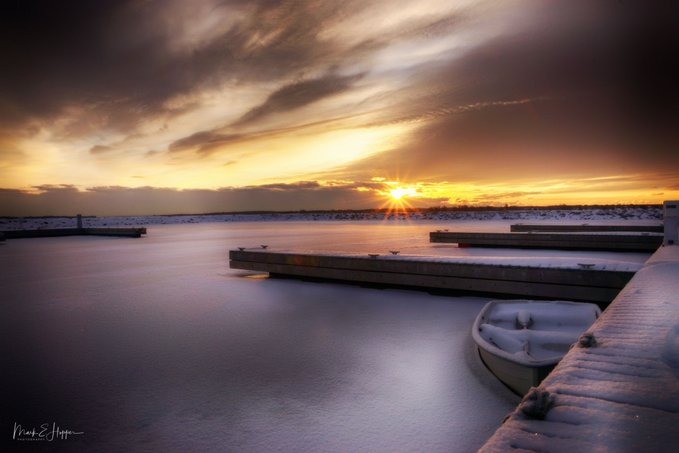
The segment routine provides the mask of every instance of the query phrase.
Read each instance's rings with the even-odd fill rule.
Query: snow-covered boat
[[[514,392],[523,395],[533,386],[537,386],[549,373],[584,332],[591,326],[601,313],[599,307],[595,304],[559,301],[494,300],[485,305],[477,317],[472,330],[472,335],[477,345],[482,360],[491,371]]]

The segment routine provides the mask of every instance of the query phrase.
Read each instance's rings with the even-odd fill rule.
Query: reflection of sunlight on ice
[[[248,274],[242,275],[242,277],[250,279],[258,280],[261,279],[266,279],[269,277],[268,273],[259,273],[255,274]]]

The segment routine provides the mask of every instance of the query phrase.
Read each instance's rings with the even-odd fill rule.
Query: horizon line
[[[564,209],[662,208],[662,203],[618,203],[618,204],[555,204],[555,205],[459,205],[459,206],[431,206],[431,207],[403,206],[396,209],[392,207],[366,208],[365,209],[299,209],[299,210],[244,210],[244,211],[216,211],[216,212],[204,212],[204,213],[172,213],[172,214],[82,215],[81,213],[76,215],[31,215],[31,216],[6,216],[0,215],[0,219],[75,218],[80,214],[82,218],[97,218],[97,217],[181,217],[181,216],[210,216],[210,215],[324,214],[324,213],[404,213],[459,211],[458,212],[472,211],[564,210]]]

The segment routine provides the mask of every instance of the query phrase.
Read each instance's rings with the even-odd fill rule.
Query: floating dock
[[[0,235],[7,239],[36,238],[70,236],[82,235],[89,236],[104,236],[127,237],[139,238],[141,235],[146,234],[146,228],[59,228],[57,229],[43,229],[21,230],[7,230],[0,233]]]
[[[127,228],[107,228],[103,227],[93,228],[88,228],[83,226],[83,217],[80,213],[75,216],[76,222],[76,228],[31,229],[25,230],[7,230],[0,232],[0,241],[3,236],[7,239],[36,238],[52,237],[75,236],[105,236],[138,238],[147,233],[147,229],[143,227]]]
[[[261,249],[246,249],[229,251],[230,268],[266,272],[274,276],[286,276],[347,282],[407,287],[431,290],[443,290],[496,295],[595,302],[604,305],[611,302],[634,274],[639,266],[624,264],[584,264],[568,266],[498,264],[448,258],[413,256],[330,254],[283,252]]]
[[[513,224],[509,227],[511,232],[642,232],[663,233],[664,229],[663,224],[651,225],[599,225],[581,224],[575,225],[553,224]]]
[[[436,231],[430,233],[430,243],[456,243],[461,247],[496,247],[552,249],[606,251],[645,252],[654,252],[662,244],[663,236],[652,234],[579,234],[557,233],[485,233]]]

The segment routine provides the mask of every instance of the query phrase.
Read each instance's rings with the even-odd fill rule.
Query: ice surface
[[[144,238],[73,237],[15,240],[0,245],[0,275],[3,388],[3,426],[11,428],[15,422],[29,427],[52,422],[85,435],[60,442],[59,447],[71,451],[474,451],[494,430],[519,400],[482,366],[468,331],[486,298],[444,298],[424,293],[272,279],[228,268],[228,250],[243,244],[284,243],[292,247],[331,247],[359,251],[414,245],[427,248],[427,226],[278,223],[255,223],[152,226]],[[21,447],[15,440],[5,452]]]

